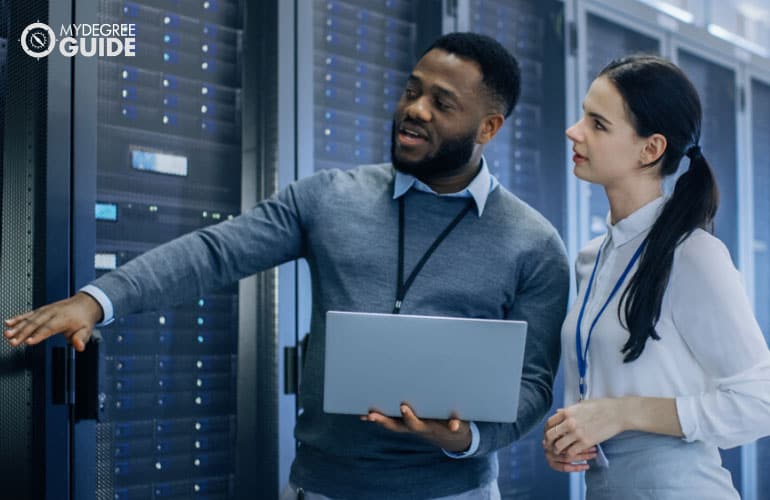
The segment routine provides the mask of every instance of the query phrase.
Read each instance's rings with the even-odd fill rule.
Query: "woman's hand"
[[[560,455],[555,453],[552,449],[546,447],[544,439],[543,445],[547,462],[552,469],[561,472],[580,472],[588,470],[590,467],[586,462],[597,456],[596,447],[592,447],[583,452],[573,456]]]
[[[400,407],[402,418],[392,418],[375,411],[371,411],[366,415],[360,416],[361,420],[373,422],[393,432],[410,433],[417,435],[429,442],[449,452],[456,453],[461,453],[469,449],[471,442],[471,433],[469,423],[456,418],[445,420],[419,419],[408,404],[402,403]]]
[[[580,456],[596,445],[624,431],[625,414],[622,398],[604,398],[606,399],[585,400],[566,408],[560,409],[546,422],[543,445],[547,452],[551,452],[555,457],[564,457],[569,462],[581,460]],[[553,461],[558,464],[564,461]]]

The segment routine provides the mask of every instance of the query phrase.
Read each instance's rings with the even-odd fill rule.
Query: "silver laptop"
[[[464,420],[499,422],[512,422],[516,420],[526,337],[527,322],[328,311],[326,329],[324,412],[331,413],[366,415],[371,408],[390,416],[399,416],[401,401],[409,402],[419,418],[447,419],[454,415]]]

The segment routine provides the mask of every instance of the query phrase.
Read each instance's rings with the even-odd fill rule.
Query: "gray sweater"
[[[112,300],[116,317],[175,303],[293,259],[307,258],[312,279],[313,302],[310,339],[301,384],[301,413],[294,433],[300,444],[291,473],[291,482],[310,490],[335,498],[361,499],[366,498],[418,499],[461,493],[489,482],[497,477],[496,450],[521,437],[542,418],[552,402],[552,386],[560,355],[560,328],[565,314],[569,284],[569,271],[565,251],[556,230],[537,212],[500,186],[490,194],[482,216],[471,210],[431,256],[409,290],[402,305],[402,314],[526,320],[529,324],[517,423],[513,424],[478,423],[481,445],[472,458],[452,459],[438,448],[410,435],[392,433],[357,417],[323,413],[325,311],[334,310],[391,313],[395,297],[398,244],[398,202],[393,199],[394,169],[389,165],[363,166],[350,171],[324,171],[298,181],[237,218],[188,234],[153,250],[93,282]],[[437,196],[413,190],[405,194],[405,276],[409,273],[437,235],[467,203],[466,199]]]

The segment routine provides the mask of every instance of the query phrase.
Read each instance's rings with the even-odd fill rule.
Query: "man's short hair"
[[[454,32],[439,37],[422,55],[434,49],[438,49],[476,62],[480,67],[483,77],[482,81],[495,105],[503,115],[507,118],[513,110],[518,100],[520,93],[520,70],[518,62],[512,54],[496,40],[488,36],[480,34],[467,32]]]

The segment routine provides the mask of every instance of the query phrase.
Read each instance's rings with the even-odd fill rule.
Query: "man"
[[[75,296],[10,319],[6,335],[13,345],[37,343],[60,331],[81,351],[95,323],[131,313],[187,298],[296,258],[307,258],[312,278],[313,305],[310,338],[303,375],[299,415],[295,435],[300,444],[291,473],[292,488],[284,496],[301,492],[305,498],[453,498],[498,498],[496,450],[516,440],[538,422],[551,405],[553,379],[559,361],[560,327],[565,313],[569,278],[565,252],[557,233],[543,217],[499,185],[482,159],[483,146],[493,138],[515,105],[519,92],[519,68],[514,58],[497,42],[482,35],[459,33],[442,36],[423,55],[409,77],[395,113],[393,127],[392,164],[365,166],[348,171],[324,171],[296,182],[238,218],[188,234],[156,249],[100,278]],[[322,412],[325,312],[337,310],[525,320],[529,325],[518,417],[516,424],[421,420],[404,404],[400,420],[373,412],[360,418]]]

